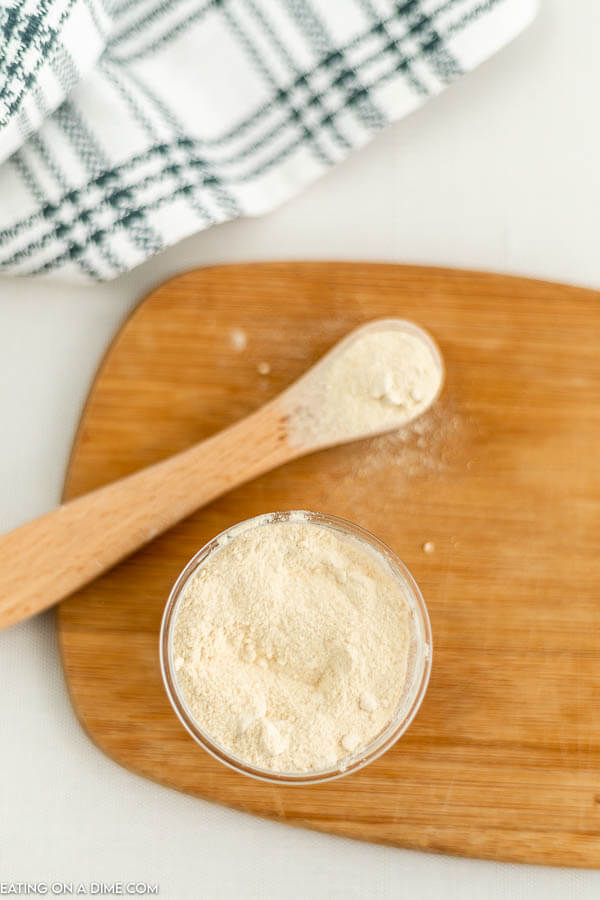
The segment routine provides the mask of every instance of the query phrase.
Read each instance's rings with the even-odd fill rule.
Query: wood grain
[[[184,791],[282,821],[365,840],[487,858],[580,866],[600,866],[600,466],[600,311],[597,293],[558,285],[486,274],[368,264],[295,263],[220,267],[188,273],[160,287],[133,314],[108,353],[90,395],[71,460],[65,495],[70,498],[178,452],[251,412],[290,383],[346,332],[376,316],[402,316],[425,326],[439,343],[447,366],[447,387],[433,410],[404,433],[322,452],[260,477],[197,512],[60,606],[58,624],[66,679],[77,714],[93,740],[113,759],[145,776]],[[237,776],[204,753],[179,725],[162,689],[158,664],[158,628],[170,586],[189,557],[213,535],[237,521],[266,511],[302,506],[356,520],[390,544],[417,577],[430,611],[434,637],[433,679],[419,715],[401,742],[368,768],[336,783],[284,789]],[[235,351],[230,334],[237,327],[248,335],[246,350]],[[272,366],[267,378],[256,369],[263,360]],[[434,553],[423,552],[425,542],[434,542]]]

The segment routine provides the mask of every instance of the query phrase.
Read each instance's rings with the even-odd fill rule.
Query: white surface
[[[393,128],[286,207],[261,220],[234,223],[189,240],[113,284],[87,289],[32,282],[0,281],[0,405],[4,425],[0,450],[0,530],[8,529],[57,503],[71,441],[86,391],[101,354],[122,317],[151,286],[184,269],[212,262],[275,258],[354,258],[446,264],[522,273],[600,287],[600,257],[597,248],[600,202],[598,87],[600,66],[597,44],[600,8],[595,0],[545,0],[537,22],[507,50],[418,113]],[[433,898],[591,898],[600,897],[600,872],[548,869],[451,859],[351,842],[279,826],[200,802],[148,783],[111,763],[89,742],[74,719],[62,681],[52,624],[47,616],[0,634],[1,730],[0,771],[0,880],[117,880],[131,878],[160,883],[162,898],[232,897],[397,898],[411,896]]]

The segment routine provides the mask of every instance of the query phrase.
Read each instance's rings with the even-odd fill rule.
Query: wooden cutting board
[[[506,860],[599,867],[600,863],[600,295],[586,290],[489,274],[371,264],[293,263],[218,267],[190,272],[163,285],[139,306],[110,348],[90,394],[72,457],[64,496],[72,497],[180,450],[249,413],[296,378],[346,332],[372,317],[405,316],[428,328],[439,343],[447,365],[447,386],[435,409],[403,433],[317,454],[268,474],[203,509],[63,604],[57,614],[64,668],[74,708],[89,735],[112,759],[147,777],[181,790],[278,820],[356,838],[414,848]],[[423,707],[406,736],[377,762],[344,780],[319,786],[281,788],[244,778],[219,764],[191,740],[172,712],[162,687],[158,661],[158,632],[163,606],[177,573],[200,546],[231,523],[268,511],[302,507],[328,512],[356,521],[376,533],[400,555],[420,583],[431,615],[434,638],[433,675]],[[259,363],[271,366],[270,375],[259,375]]]

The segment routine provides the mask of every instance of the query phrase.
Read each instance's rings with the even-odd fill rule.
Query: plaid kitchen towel
[[[0,269],[6,273],[110,279],[185,236],[237,216],[263,213],[291,196],[385,126],[419,106],[512,39],[535,15],[535,0],[167,0],[11,0],[0,5]]]

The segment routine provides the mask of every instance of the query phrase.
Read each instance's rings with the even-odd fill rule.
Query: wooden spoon
[[[205,504],[245,482],[295,458],[323,448],[392,430],[390,425],[364,433],[321,433],[302,441],[302,424],[310,397],[310,420],[319,422],[319,411],[314,402],[326,403],[326,391],[313,391],[331,360],[368,331],[398,329],[418,337],[430,348],[440,380],[433,395],[426,399],[426,404],[392,425],[393,429],[413,419],[431,405],[441,390],[444,374],[441,354],[428,334],[411,323],[395,319],[374,321],[355,330],[331,349],[314,367],[280,395],[244,419],[191,448],[62,505],[56,509],[0,537],[0,628],[10,626],[54,605]]]

